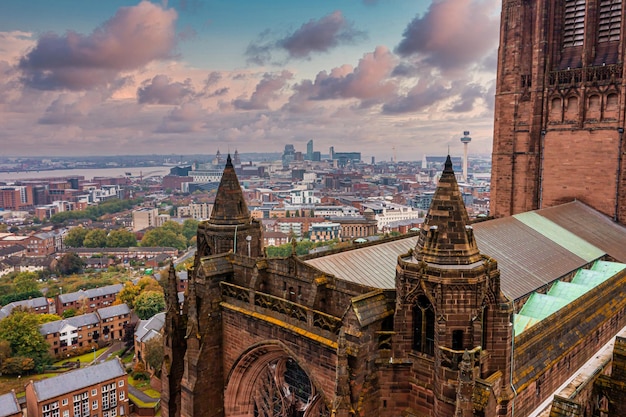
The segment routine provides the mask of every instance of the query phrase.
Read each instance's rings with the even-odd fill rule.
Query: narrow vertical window
[[[598,38],[598,42],[602,42],[619,41],[620,37],[622,2],[621,0],[600,0],[599,3]]]
[[[565,0],[563,35],[563,47],[569,47],[582,45],[584,38],[585,12],[586,10],[586,0]]]
[[[434,355],[435,318],[433,307],[427,297],[422,295],[418,299],[417,304],[413,310],[413,349],[429,355]]]

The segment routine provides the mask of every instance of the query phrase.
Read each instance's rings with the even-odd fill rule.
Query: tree
[[[197,220],[193,219],[186,219],[183,223],[182,233],[185,238],[186,238],[188,242],[197,235],[197,230],[199,222]]]
[[[84,238],[83,245],[88,248],[102,248],[106,246],[107,238],[107,231],[100,229],[95,229],[88,231]]]
[[[83,247],[84,238],[88,231],[80,225],[79,227],[75,227],[70,230],[67,234],[64,239],[64,243],[66,246],[78,248],[79,247]]]
[[[126,304],[129,308],[133,309],[135,304],[135,300],[141,292],[141,288],[139,285],[135,285],[132,281],[127,281],[122,288],[118,293],[116,297],[116,304]]]
[[[164,311],[165,307],[165,300],[163,292],[151,291],[147,291],[141,293],[135,300],[135,311],[140,319],[144,320],[148,319],[158,313]]]
[[[56,314],[47,313],[45,314],[37,314],[37,318],[40,325],[45,323],[57,321],[62,319],[60,316]]]
[[[85,264],[83,260],[75,253],[67,253],[58,260],[57,266],[57,270],[60,275],[69,275],[82,272]]]
[[[161,286],[158,281],[151,276],[143,276],[137,283],[137,284],[140,288],[142,292],[147,291],[152,291],[163,292],[163,290]]]
[[[148,366],[158,375],[161,369],[163,361],[164,356],[163,345],[163,341],[162,336],[158,335],[148,340],[145,345],[145,354],[144,358]]]
[[[141,241],[141,246],[146,247],[173,247],[179,250],[183,250],[187,248],[187,241],[183,235],[174,232],[163,227],[160,227],[147,231]]]
[[[62,314],[63,318],[68,318],[73,317],[77,315],[77,312],[75,308],[70,308],[66,310],[64,310]]]
[[[130,247],[137,246],[137,241],[133,233],[125,229],[118,229],[110,232],[106,239],[106,247]]]
[[[13,310],[9,316],[0,321],[0,340],[5,340],[9,342],[11,349],[12,357],[23,357],[32,359],[35,366],[39,366],[49,362],[48,345],[39,331],[39,319],[36,314],[27,311],[18,307]]]
[[[37,274],[30,272],[21,272],[14,278],[13,282],[16,293],[24,293],[28,292],[39,291],[39,287],[37,281]]]
[[[161,227],[166,230],[170,230],[175,233],[178,234],[182,234],[183,232],[183,226],[180,224],[176,222],[169,220],[171,221],[166,221]]]

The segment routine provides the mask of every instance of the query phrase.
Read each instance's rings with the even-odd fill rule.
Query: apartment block
[[[92,366],[76,370],[51,378],[35,381],[30,381],[26,386],[26,406],[29,417],[114,417],[127,415],[129,411],[128,394],[128,376],[120,360],[115,359]]]

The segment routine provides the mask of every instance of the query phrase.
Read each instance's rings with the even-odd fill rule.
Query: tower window
[[[463,330],[454,330],[452,333],[452,349],[455,350],[462,350],[463,348]]]
[[[620,35],[621,18],[622,4],[622,0],[600,0],[599,3],[598,38],[598,42],[602,42],[619,41]]]
[[[413,349],[429,355],[434,355],[435,316],[432,305],[426,296],[421,295],[418,299],[417,304],[413,309]]]
[[[583,45],[586,5],[586,0],[565,0],[564,20],[563,31],[563,47],[568,47]]]

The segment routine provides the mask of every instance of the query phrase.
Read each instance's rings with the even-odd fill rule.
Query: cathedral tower
[[[412,402],[416,413],[434,416],[470,415],[472,391],[475,384],[474,379],[499,375],[493,389],[498,391],[501,411],[506,415],[511,391],[508,386],[512,337],[510,318],[513,305],[500,291],[500,274],[495,260],[481,254],[478,248],[452,167],[452,163],[449,156],[413,253],[399,258],[397,271],[394,357],[412,363],[413,380],[420,382],[410,389],[416,394]]]
[[[257,220],[252,218],[244,198],[231,158],[229,154],[217,192],[213,209],[209,220],[198,225],[198,253],[202,256],[206,256],[229,252],[229,251],[254,257],[262,255],[263,242],[260,224]]]
[[[623,143],[624,117],[624,12],[625,2],[618,0],[503,0],[502,7],[495,110],[491,199],[491,213],[498,217],[550,206],[577,199],[582,201],[622,223],[626,222],[626,182],[623,171],[626,149]]]

